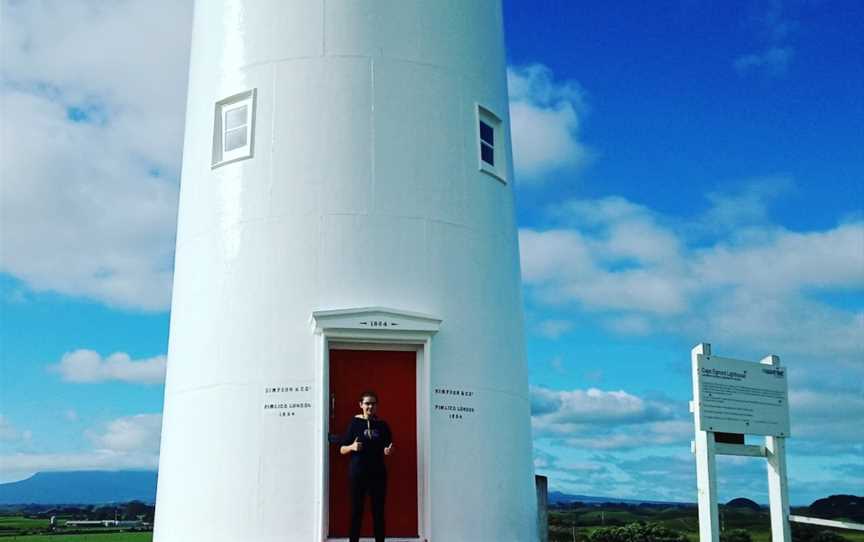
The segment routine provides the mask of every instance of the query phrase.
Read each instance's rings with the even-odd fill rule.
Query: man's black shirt
[[[392,444],[392,437],[390,429],[387,423],[377,418],[367,420],[362,418],[354,417],[342,438],[340,446],[350,446],[357,438],[363,444],[361,451],[351,453],[350,473],[351,477],[362,475],[380,476],[386,474],[386,470],[384,462],[384,448]]]

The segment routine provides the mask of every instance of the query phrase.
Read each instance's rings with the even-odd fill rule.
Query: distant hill
[[[757,503],[749,499],[745,498],[735,498],[726,503],[725,507],[736,508],[742,508],[754,510],[756,511],[761,510],[762,507]]]
[[[15,482],[0,484],[0,504],[4,505],[29,503],[36,504],[99,504],[137,500],[147,503],[155,502],[157,475],[155,471],[73,471],[71,472],[40,472],[27,479]]]
[[[849,495],[832,495],[832,496],[814,501],[809,507],[809,514],[813,516],[828,519],[841,519],[845,518],[854,522],[864,523],[864,497]]]
[[[0,485],[0,505],[35,504],[43,505],[120,503],[136,500],[151,504],[155,502],[157,473],[153,471],[72,471],[68,472],[40,472],[25,480]],[[849,495],[834,495],[813,502],[803,514],[829,519],[845,519],[864,524],[864,497]],[[695,503],[642,500],[567,494],[557,491],[550,491],[548,497],[549,505],[559,505],[580,502],[593,505],[605,503],[635,505],[695,506]],[[760,509],[760,505],[749,499],[739,498],[728,502],[725,506]]]
[[[611,497],[602,497],[582,495],[573,495],[567,494],[557,491],[551,491],[548,495],[548,500],[549,504],[567,504],[577,502],[589,504],[598,504],[607,503],[636,505],[645,504],[670,505],[691,506],[695,506],[695,503],[688,503],[661,501],[627,499]]]

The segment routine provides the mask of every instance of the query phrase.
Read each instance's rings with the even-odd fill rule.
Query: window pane
[[[244,106],[229,110],[225,114],[225,129],[227,130],[247,124],[247,105],[242,105]]]
[[[234,130],[229,130],[225,133],[224,150],[226,152],[245,146],[247,142],[247,131],[245,126]]]
[[[494,152],[493,148],[489,146],[484,143],[481,143],[481,159],[485,162],[493,166],[494,166]]]
[[[480,120],[480,136],[482,141],[494,146],[494,131],[492,127],[486,123]]]

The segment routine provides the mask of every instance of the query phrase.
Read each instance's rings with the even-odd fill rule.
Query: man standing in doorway
[[[366,391],[361,394],[359,405],[361,412],[353,418],[340,443],[340,453],[344,455],[351,454],[349,475],[351,502],[351,522],[349,534],[349,542],[358,542],[359,538],[366,493],[371,497],[374,536],[376,542],[385,542],[385,520],[384,511],[387,481],[387,475],[384,457],[393,454],[392,434],[387,423],[377,417],[378,397],[374,391]]]

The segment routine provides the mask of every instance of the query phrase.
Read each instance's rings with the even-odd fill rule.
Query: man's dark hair
[[[359,399],[361,403],[362,402],[364,398],[370,397],[375,399],[377,403],[378,399],[379,400],[378,396],[376,392],[369,390],[365,390],[367,391],[362,392]]]

